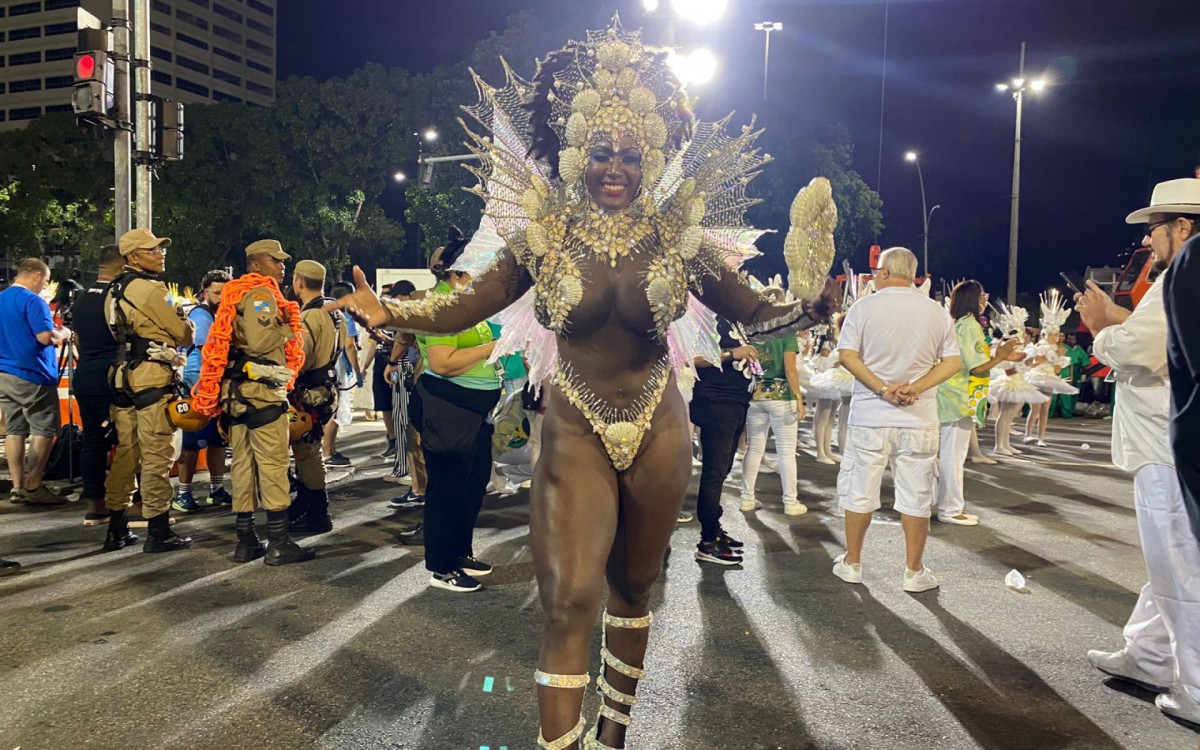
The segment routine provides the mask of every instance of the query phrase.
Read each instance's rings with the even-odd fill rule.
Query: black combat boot
[[[115,551],[135,544],[139,541],[138,536],[129,531],[128,524],[127,509],[109,512],[109,520],[106,537],[103,546],[103,551]]]
[[[293,504],[294,509],[298,504],[302,509],[301,514],[294,514],[289,508],[289,516],[291,520],[288,530],[293,534],[318,534],[327,533],[333,530],[332,520],[328,510],[328,495],[326,490],[314,490],[301,485],[298,492],[296,500]]]
[[[310,501],[310,491],[302,484],[297,482],[295,488],[295,495],[287,510],[289,522],[289,530],[293,533],[303,533],[307,526],[307,512]]]
[[[148,535],[142,550],[147,553],[155,553],[175,551],[189,548],[192,542],[191,538],[177,536],[170,528],[169,513],[163,513],[157,516],[148,519]]]
[[[307,561],[315,557],[315,551],[302,548],[290,539],[288,528],[289,521],[287,511],[267,511],[267,531],[269,544],[264,561],[268,565],[276,566]]]
[[[332,520],[329,510],[329,501],[327,489],[310,490],[309,502],[306,515],[306,531],[311,534],[319,534],[331,532],[333,528]]]
[[[261,541],[256,532],[255,525],[255,520],[253,512],[237,513],[236,519],[237,539],[237,545],[232,557],[233,562],[244,563],[263,557],[266,553],[266,547]]]

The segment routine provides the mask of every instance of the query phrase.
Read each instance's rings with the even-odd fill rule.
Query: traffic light
[[[151,151],[156,159],[171,160],[179,160],[183,159],[184,137],[184,107],[182,103],[151,95]]]
[[[74,59],[74,87],[72,100],[73,110],[77,117],[89,120],[108,119],[115,105],[114,85],[115,65],[109,53],[111,34],[105,30],[85,28],[79,30],[78,50]]]

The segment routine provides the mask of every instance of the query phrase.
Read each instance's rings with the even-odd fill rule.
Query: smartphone
[[[1087,287],[1081,275],[1075,272],[1062,272],[1060,275],[1070,289],[1075,292],[1081,294],[1085,292]]]

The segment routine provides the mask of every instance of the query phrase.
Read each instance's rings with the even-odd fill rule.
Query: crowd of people
[[[77,353],[72,386],[83,426],[81,465],[85,523],[106,526],[103,549],[114,552],[140,542],[133,529],[145,525],[144,553],[180,552],[193,546],[172,519],[210,506],[232,510],[237,540],[232,560],[282,565],[311,561],[317,552],[293,537],[332,532],[326,469],[354,463],[337,450],[338,431],[352,422],[349,392],[370,377],[374,408],[386,425],[379,457],[393,462],[388,480],[409,488],[388,507],[422,510],[422,521],[401,531],[402,542],[423,545],[430,587],[456,593],[477,592],[493,566],[475,556],[472,535],[487,493],[528,486],[533,557],[546,621],[537,672],[543,748],[571,748],[585,733],[580,690],[590,683],[587,650],[604,591],[600,713],[587,747],[620,747],[645,667],[651,589],[660,574],[693,470],[698,468],[696,561],[727,566],[745,563],[744,546],[721,525],[723,488],[741,454],[740,511],[759,511],[758,474],[769,465],[780,475],[782,513],[799,517],[809,510],[799,492],[797,453],[812,446],[817,463],[839,464],[834,514],[844,519],[845,545],[831,572],[849,585],[866,580],[865,541],[890,468],[905,544],[902,590],[916,594],[940,586],[924,555],[931,520],[964,527],[980,523],[966,508],[965,461],[1011,461],[1031,444],[1044,447],[1051,416],[1072,416],[1092,359],[1064,329],[1069,309],[1057,292],[1043,295],[1036,330],[1025,309],[990,303],[979,281],[960,281],[942,305],[916,286],[918,259],[904,247],[883,252],[868,284],[841,290],[820,275],[797,286],[809,298],[797,300],[779,284],[755,289],[704,232],[746,233],[739,216],[701,226],[706,198],[721,206],[756,168],[750,130],[716,148],[679,150],[691,126],[664,57],[619,30],[547,57],[533,83],[509,80],[507,94],[484,88],[483,123],[520,101],[529,158],[545,159],[551,176],[579,189],[551,194],[538,170],[494,155],[486,137],[476,144],[505,179],[480,187],[486,201],[511,201],[512,185],[525,185],[520,217],[484,224],[472,239],[454,230],[429,263],[437,285],[426,291],[400,281],[380,297],[357,268],[353,286],[333,291],[321,262],[293,259],[275,239],[246,246],[244,275],[209,271],[193,305],[162,282],[171,241],[138,227],[101,251],[97,280],[74,300],[74,331],[57,324],[42,296],[50,270],[40,259],[21,260],[15,283],[0,294],[0,401],[14,504],[60,504],[42,479],[59,427],[57,347]],[[1113,462],[1134,474],[1135,504],[1150,577],[1116,652],[1087,654],[1100,671],[1155,688],[1163,712],[1200,723],[1200,517],[1197,513],[1200,356],[1195,338],[1200,179],[1158,185],[1151,206],[1130,216],[1165,271],[1132,313],[1090,283],[1074,300],[1096,357],[1115,378]],[[654,205],[641,182],[653,183],[669,156],[697,175]],[[996,412],[993,456],[973,455],[992,407]],[[614,83],[609,101],[590,82],[619,77],[646,82],[640,89]],[[815,246],[832,245],[832,224],[813,219]],[[645,274],[622,271],[640,253],[654,256]],[[207,499],[197,501],[200,457],[210,473]],[[1015,422],[1028,409],[1022,448],[1011,445]],[[811,446],[801,446],[798,429],[812,411]],[[257,512],[265,513],[267,544],[258,534]],[[2,561],[0,572],[18,572],[18,562]],[[606,130],[611,115],[629,132]]]

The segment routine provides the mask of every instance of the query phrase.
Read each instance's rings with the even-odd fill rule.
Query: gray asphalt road
[[[1087,648],[1121,646],[1120,630],[1144,581],[1129,480],[1107,464],[1109,422],[1053,423],[1052,446],[1001,466],[968,466],[969,509],[982,517],[977,529],[934,525],[926,560],[944,584],[939,591],[914,596],[901,592],[902,540],[896,514],[881,510],[868,536],[863,586],[848,586],[830,574],[832,558],[843,549],[841,521],[828,514],[836,470],[801,456],[802,497],[813,511],[795,519],[781,513],[778,478],[767,474],[758,483],[765,509],[750,515],[736,510],[736,472],[726,490],[726,527],[749,547],[741,570],[700,566],[690,556],[699,532],[695,523],[677,528],[669,567],[656,593],[656,623],[630,742],[636,748],[837,750],[931,748],[1136,750],[1197,748],[1197,734],[1161,716],[1147,693],[1105,682],[1083,659]],[[209,512],[178,524],[197,541],[195,549],[181,554],[99,553],[103,529],[84,529],[77,505],[43,511],[0,507],[0,554],[23,561],[25,573],[0,580],[0,750],[169,748],[514,750],[535,747],[537,720],[532,677],[541,627],[530,556],[525,493],[488,500],[477,537],[477,554],[498,566],[483,593],[458,596],[427,588],[420,549],[396,545],[396,532],[405,520],[382,507],[395,488],[379,480],[384,465],[366,458],[382,442],[379,425],[353,428],[344,452],[361,460],[335,491],[336,532],[304,542],[320,549],[316,562],[280,569],[230,563],[232,516]],[[1009,591],[1002,579],[1014,567],[1029,579],[1028,594]],[[589,695],[585,711],[593,718],[596,698]]]

